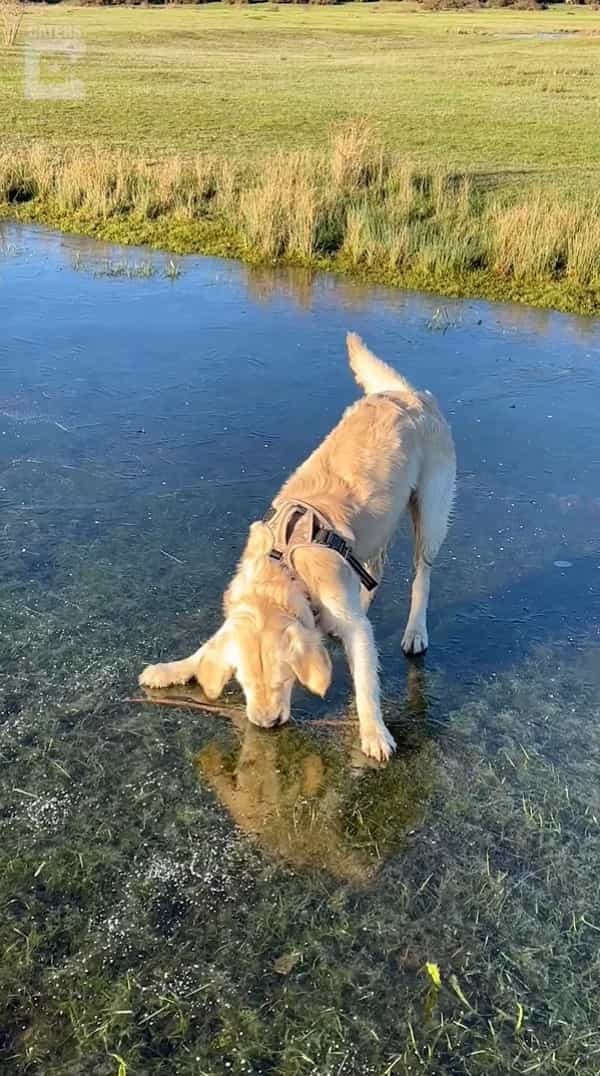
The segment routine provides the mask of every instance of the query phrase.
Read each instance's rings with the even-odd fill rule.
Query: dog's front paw
[[[417,625],[413,627],[408,625],[404,634],[401,645],[404,654],[408,656],[422,654],[428,649],[428,635],[426,625]]]
[[[382,723],[381,725],[368,730],[361,732],[361,750],[367,757],[372,758],[378,761],[387,761],[396,748],[396,743],[392,735]]]
[[[179,682],[174,674],[172,663],[161,663],[147,666],[140,675],[138,679],[140,686],[152,689],[158,689],[165,688]]]

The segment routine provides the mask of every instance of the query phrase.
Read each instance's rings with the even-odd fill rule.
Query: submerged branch
[[[220,705],[207,702],[202,702],[184,695],[170,695],[168,696],[141,696],[125,697],[123,701],[129,704],[149,704],[188,709],[201,711],[226,717],[246,718],[246,711],[244,707],[239,705]],[[306,723],[312,726],[325,727],[358,727],[358,721],[340,718],[309,718]]]

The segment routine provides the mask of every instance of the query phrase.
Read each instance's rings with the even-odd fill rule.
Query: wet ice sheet
[[[116,1072],[115,1053],[134,1071],[276,1073],[486,1072],[569,1071],[593,1072],[598,1033],[597,900],[598,649],[600,497],[597,412],[600,342],[598,323],[512,307],[450,302],[198,259],[166,257],[6,227],[1,242],[0,438],[0,592],[3,638],[0,819],[5,958],[0,971],[0,1047],[13,1070]],[[385,771],[363,764],[350,725],[310,727],[311,717],[351,718],[347,674],[338,659],[334,689],[323,705],[299,695],[296,726],[273,736],[221,718],[123,705],[145,661],[187,651],[217,625],[221,591],[240,551],[247,523],[261,515],[282,478],[314,446],[356,394],[342,351],[344,330],[354,328],[416,383],[435,392],[453,425],[461,468],[456,517],[433,582],[430,653],[423,666],[408,666],[400,656],[411,554],[406,536],[395,546],[373,615],[381,651],[385,707],[401,751]],[[426,961],[439,964],[443,986],[433,988]]]

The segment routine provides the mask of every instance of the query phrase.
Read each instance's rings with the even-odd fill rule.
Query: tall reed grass
[[[12,48],[16,43],[20,27],[24,17],[25,12],[23,6],[15,0],[0,0],[0,40],[6,48]]]
[[[345,268],[442,278],[484,272],[509,281],[563,281],[586,288],[600,288],[600,197],[574,196],[567,201],[537,192],[512,203],[479,191],[469,179],[438,168],[423,169],[388,151],[371,127],[360,119],[339,128],[325,150],[281,152],[250,164],[202,154],[193,159],[178,157],[151,162],[122,152],[58,150],[40,146],[0,152],[0,204],[12,206],[30,202],[44,207],[48,219],[58,222],[69,216],[82,226],[105,221],[172,221],[192,227],[206,222],[234,237],[235,250],[250,260],[310,262],[332,260]]]

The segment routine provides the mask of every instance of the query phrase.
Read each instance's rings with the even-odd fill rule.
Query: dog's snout
[[[267,714],[252,712],[248,714],[248,719],[254,724],[263,728],[274,728],[284,723],[285,719],[283,715],[279,714],[274,716]]]

